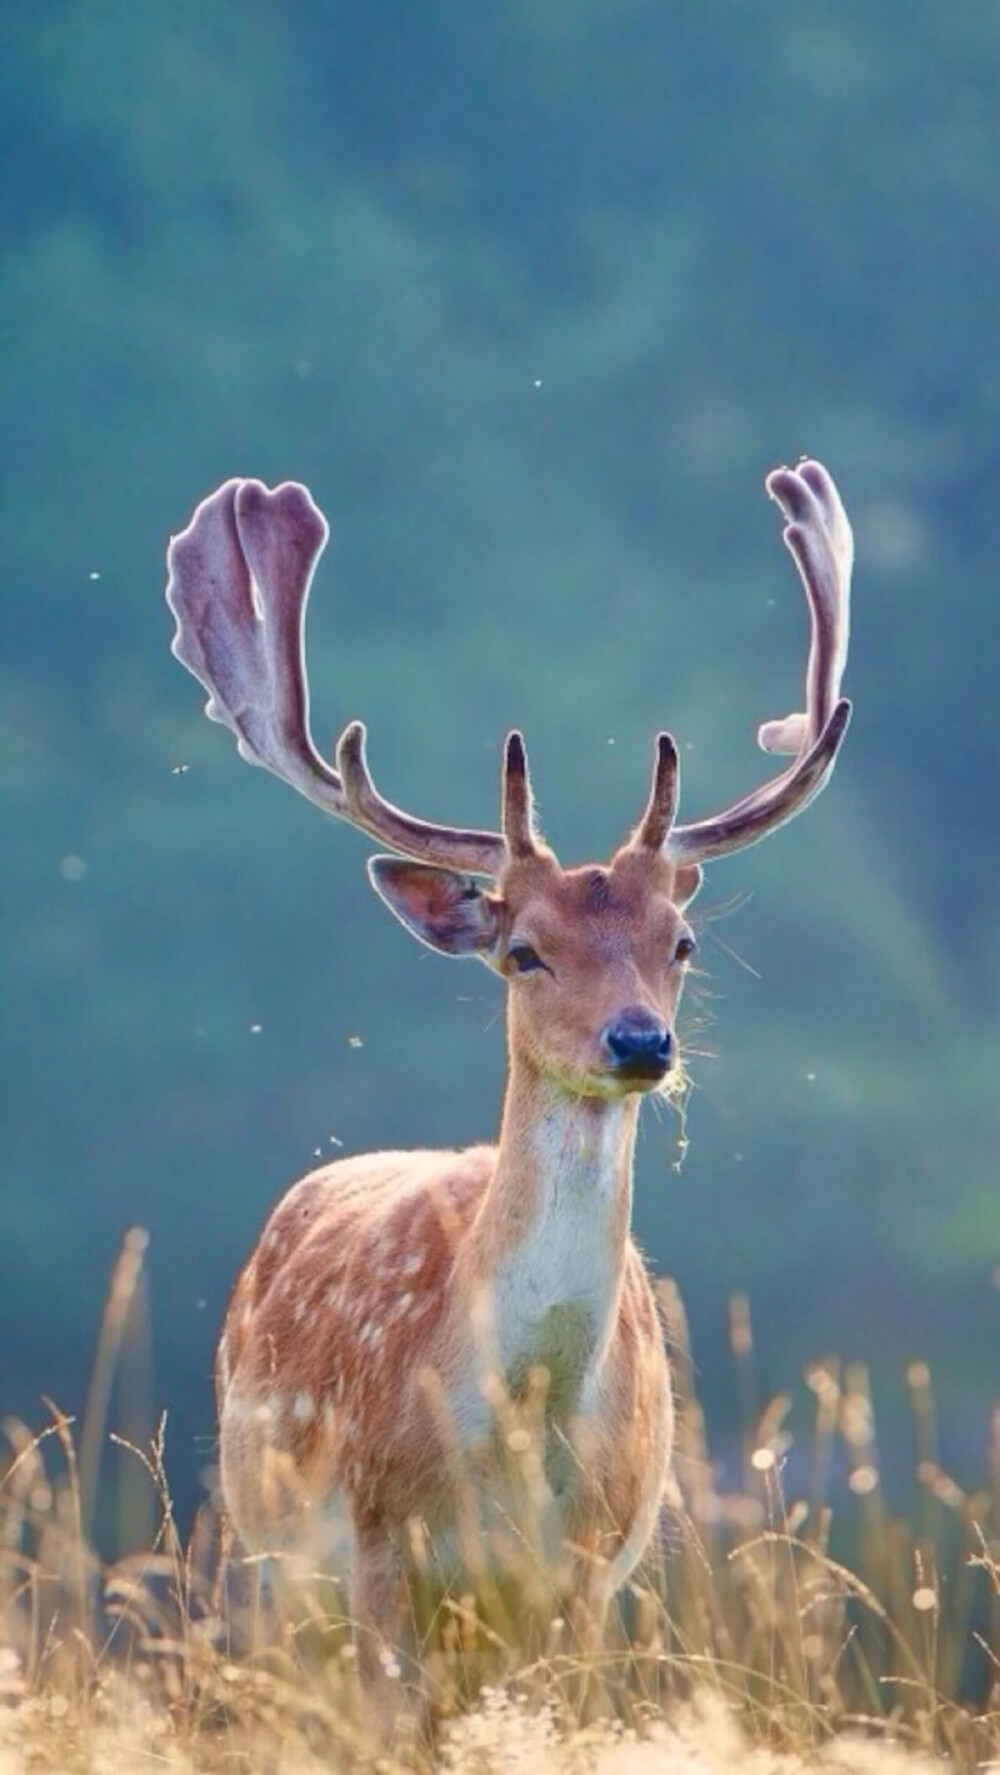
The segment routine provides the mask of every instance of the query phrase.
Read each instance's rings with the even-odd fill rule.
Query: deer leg
[[[384,1533],[356,1539],[354,1551],[352,1598],[353,1627],[359,1677],[366,1711],[377,1736],[383,1740],[393,1737],[398,1714],[409,1711],[402,1682],[401,1647],[403,1616],[401,1601],[402,1564],[398,1553]]]
[[[609,1564],[598,1549],[599,1536],[593,1534],[578,1544],[579,1550],[574,1561],[570,1590],[566,1600],[565,1612],[569,1636],[569,1649],[574,1663],[569,1699],[582,1722],[592,1721],[608,1711],[607,1692],[603,1674],[603,1656],[608,1617],[613,1592]]]

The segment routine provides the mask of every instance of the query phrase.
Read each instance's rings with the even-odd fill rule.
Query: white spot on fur
[[[297,1421],[305,1423],[311,1421],[315,1415],[315,1404],[311,1393],[307,1390],[301,1390],[295,1396],[292,1408],[292,1415]]]

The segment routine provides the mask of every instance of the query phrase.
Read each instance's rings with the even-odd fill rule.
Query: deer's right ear
[[[501,901],[482,889],[472,875],[381,854],[369,860],[367,867],[371,885],[405,927],[421,941],[441,953],[454,956],[476,955],[490,963],[501,937]]]

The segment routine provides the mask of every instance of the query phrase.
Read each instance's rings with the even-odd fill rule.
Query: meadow
[[[50,1403],[48,1421],[36,1430],[7,1418],[0,1475],[0,1774],[184,1771],[442,1770],[452,1775],[498,1775],[527,1768],[548,1775],[790,1774],[814,1768],[854,1775],[912,1775],[943,1764],[966,1773],[1000,1767],[1000,1412],[996,1413],[983,1487],[966,1493],[938,1463],[931,1377],[921,1362],[908,1370],[919,1504],[912,1521],[892,1514],[883,1491],[875,1416],[864,1367],[824,1360],[805,1372],[812,1422],[801,1450],[787,1428],[791,1397],[780,1395],[740,1423],[742,1478],[725,1489],[707,1444],[683,1305],[671,1281],[657,1284],[661,1316],[673,1359],[678,1416],[678,1446],[656,1554],[621,1598],[604,1651],[582,1667],[561,1612],[561,1571],[543,1554],[544,1480],[536,1449],[545,1400],[539,1391],[502,1420],[518,1504],[498,1547],[477,1542],[474,1500],[470,1498],[464,1582],[443,1593],[419,1525],[414,1525],[410,1610],[420,1692],[395,1665],[400,1704],[391,1745],[377,1737],[358,1691],[346,1599],[322,1574],[300,1574],[281,1600],[261,1583],[256,1561],[241,1558],[211,1500],[183,1532],[171,1501],[166,1417],[147,1447],[107,1428],[112,1395],[138,1406],[147,1340],[143,1233],[131,1232],[114,1269],[97,1344],[87,1410],[78,1424]],[[730,1342],[741,1400],[752,1401],[754,1353],[749,1304],[741,1295],[730,1301]],[[142,1544],[103,1558],[98,1543],[136,1541]]]

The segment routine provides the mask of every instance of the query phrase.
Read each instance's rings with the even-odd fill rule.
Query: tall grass
[[[745,1771],[763,1775],[816,1766],[847,1771],[915,1771],[944,1758],[956,1770],[1000,1769],[1000,1412],[995,1416],[988,1482],[967,1494],[938,1465],[930,1374],[916,1363],[909,1373],[921,1506],[913,1523],[892,1517],[881,1486],[874,1413],[864,1369],[820,1362],[804,1376],[813,1411],[801,1495],[786,1494],[788,1398],[753,1408],[753,1338],[746,1300],[732,1301],[730,1331],[742,1405],[742,1476],[724,1490],[707,1447],[682,1305],[672,1283],[660,1284],[660,1305],[673,1356],[678,1408],[676,1476],[658,1551],[622,1600],[601,1654],[580,1654],[563,1609],[563,1573],[539,1529],[547,1505],[537,1452],[544,1397],[541,1393],[504,1429],[517,1508],[500,1550],[475,1542],[475,1499],[469,1501],[465,1581],[444,1592],[421,1525],[413,1526],[410,1638],[419,1655],[421,1701],[415,1702],[397,1665],[388,1667],[399,1712],[391,1750],[372,1728],[357,1683],[344,1595],[322,1574],[266,1587],[259,1567],[233,1550],[212,1505],[205,1505],[186,1539],[174,1521],[161,1427],[147,1436],[148,1352],[142,1233],[129,1234],[111,1280],[85,1416],[77,1426],[53,1404],[39,1431],[6,1420],[0,1467],[0,1775],[39,1770],[327,1770],[373,1765],[476,1771]],[[852,1550],[850,1559],[832,1556],[831,1473],[848,1476],[838,1535]],[[111,1564],[95,1554],[96,1522],[121,1550]],[[125,1435],[107,1434],[113,1388],[124,1410]]]

